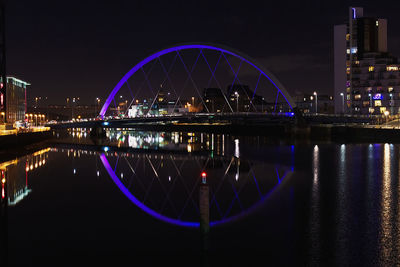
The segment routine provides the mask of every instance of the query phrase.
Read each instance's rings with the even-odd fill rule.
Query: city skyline
[[[344,1],[333,7],[323,3],[311,2],[290,5],[286,8],[282,3],[266,6],[238,2],[209,4],[205,2],[178,4],[173,3],[133,4],[124,1],[114,5],[107,5],[103,3],[80,3],[78,9],[75,2],[58,6],[45,1],[33,2],[8,3],[6,15],[8,73],[28,81],[31,85],[27,94],[30,106],[36,96],[47,96],[51,104],[64,103],[66,97],[80,96],[83,103],[92,103],[96,97],[104,99],[122,76],[139,61],[154,52],[177,43],[197,41],[212,42],[230,46],[249,55],[265,66],[279,78],[293,96],[298,92],[310,93],[317,90],[322,94],[333,94],[333,88],[333,25],[345,22],[348,6],[357,4]],[[378,6],[370,1],[358,5],[365,7],[366,15],[388,18],[388,50],[398,57],[400,53],[400,35],[395,27],[399,22],[394,9],[389,8],[391,1],[384,2],[384,8]]]

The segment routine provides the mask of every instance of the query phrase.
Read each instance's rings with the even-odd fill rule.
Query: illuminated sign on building
[[[382,95],[379,93],[378,93],[374,95],[373,98],[375,100],[381,100],[382,99]]]

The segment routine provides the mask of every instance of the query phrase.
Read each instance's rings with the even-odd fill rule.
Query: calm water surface
[[[171,133],[128,131],[112,131],[107,133],[107,139],[93,143],[84,130],[59,135],[60,143],[15,160],[2,163],[0,167],[7,180],[8,218],[8,252],[10,265],[33,266],[87,266],[108,264],[112,266],[151,266],[157,263],[190,266],[345,265],[375,266],[400,265],[399,163],[400,145],[386,144],[291,144],[273,142],[264,137],[247,137],[200,133]]]

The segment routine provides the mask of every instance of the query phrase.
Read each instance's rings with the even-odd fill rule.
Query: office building
[[[0,95],[0,103],[2,111],[1,114],[1,122],[4,122],[4,116],[6,116],[7,123],[13,123],[17,121],[23,121],[25,118],[26,106],[27,102],[26,101],[26,87],[31,84],[13,77],[8,76],[7,79],[6,96],[2,92]],[[1,81],[1,88],[3,88],[3,84]]]

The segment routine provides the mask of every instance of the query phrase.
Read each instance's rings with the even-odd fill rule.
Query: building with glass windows
[[[26,99],[26,87],[31,84],[24,81],[18,79],[14,77],[8,76],[7,81],[6,93],[5,98],[3,93],[0,94],[0,101],[2,109],[1,116],[1,122],[4,122],[4,116],[6,116],[7,123],[13,123],[17,121],[22,121],[25,119],[26,105],[27,104]],[[1,83],[1,87],[3,87],[3,84],[0,78]],[[5,106],[5,113],[4,110],[4,104]]]
[[[398,59],[387,52],[387,20],[373,17],[367,17],[363,16],[363,8],[359,7],[350,7],[348,21],[344,24],[334,26],[334,89],[335,113],[390,115],[399,114],[400,102],[400,76]]]

